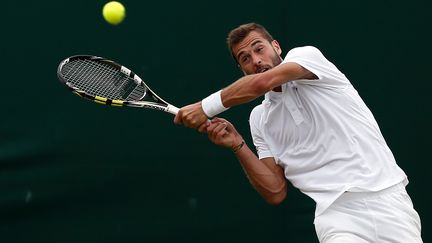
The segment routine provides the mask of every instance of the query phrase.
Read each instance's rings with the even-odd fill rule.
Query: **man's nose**
[[[253,58],[253,63],[256,65],[260,65],[262,62],[261,58],[258,56],[255,55],[251,58]]]

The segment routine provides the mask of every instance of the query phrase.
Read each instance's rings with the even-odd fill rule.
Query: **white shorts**
[[[405,189],[403,182],[387,189],[377,192],[346,192],[339,198],[326,210],[314,220],[315,227],[318,238],[321,243],[382,243],[386,242],[397,243],[421,243],[421,225],[419,216],[413,207],[411,200]]]

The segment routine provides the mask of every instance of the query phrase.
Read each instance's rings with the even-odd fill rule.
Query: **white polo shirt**
[[[372,114],[350,82],[331,62],[327,60],[316,47],[307,46],[292,49],[287,55],[282,63],[295,62],[312,72],[319,78],[315,80],[297,80],[288,82],[282,85],[282,92],[268,92],[265,96],[265,100],[252,111],[250,117],[251,133],[259,158],[274,157],[277,164],[283,167],[286,178],[296,187],[315,201],[317,205],[315,215],[320,214],[345,191],[361,192],[382,190],[405,180],[406,176],[396,163],[392,153],[386,143]]]

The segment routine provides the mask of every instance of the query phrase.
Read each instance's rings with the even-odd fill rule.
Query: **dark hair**
[[[256,23],[246,23],[248,24],[243,24],[234,29],[228,34],[227,41],[228,48],[232,56],[237,63],[237,60],[232,50],[232,47],[237,44],[244,40],[244,39],[250,32],[255,31],[261,34],[264,38],[270,42],[274,40],[273,38],[264,27]]]

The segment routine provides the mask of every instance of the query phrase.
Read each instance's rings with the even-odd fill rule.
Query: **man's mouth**
[[[256,73],[262,73],[267,71],[271,68],[269,67],[260,67],[262,68],[258,68],[256,71]]]

